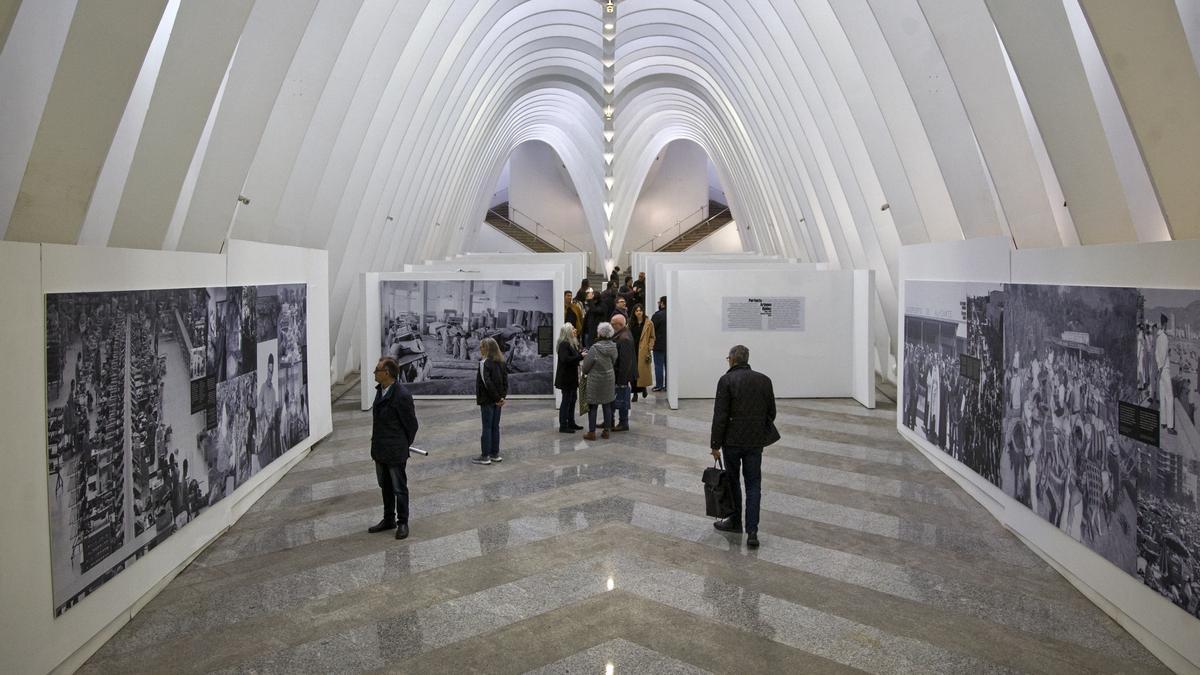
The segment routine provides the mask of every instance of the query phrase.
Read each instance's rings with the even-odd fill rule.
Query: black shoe
[[[574,428],[564,428],[560,427],[559,432],[560,433],[567,433],[571,434],[575,433],[576,429]]]
[[[580,425],[574,424],[573,423],[571,429],[576,430],[582,430],[586,427]]]
[[[401,523],[397,525],[395,533],[395,539],[400,540],[407,538],[409,535],[409,527],[407,523]]]
[[[747,547],[752,548],[759,548],[759,541],[757,536],[757,532],[749,532],[746,543]]]
[[[396,526],[393,520],[384,519],[377,524],[368,528],[368,532],[373,534],[390,530]]]
[[[740,523],[730,517],[725,519],[719,520],[713,523],[714,528],[720,531],[740,534],[743,531]]]
[[[503,461],[503,457],[499,455],[495,455],[497,456],[491,456],[490,459],[492,463],[499,463]]]
[[[613,427],[612,432],[619,432],[628,431],[630,427],[626,424]]]
[[[481,456],[470,459],[472,463],[482,465],[490,465],[492,462],[490,458],[486,456]]]

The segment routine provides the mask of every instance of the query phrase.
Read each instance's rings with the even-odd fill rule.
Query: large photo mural
[[[509,394],[553,395],[553,355],[538,350],[538,331],[540,327],[552,327],[554,314],[553,282],[549,280],[500,281],[453,280],[380,282],[381,312],[380,354],[395,358],[400,365],[400,379],[412,393],[424,395],[474,395],[480,340],[492,336],[500,345],[509,374]]]
[[[305,284],[198,288],[46,295],[47,425],[52,578],[55,616],[62,614],[309,435]]]
[[[1200,618],[1200,447],[1196,410],[1200,397],[1200,291],[1049,285],[908,281],[905,286],[904,355],[901,422],[924,440],[958,460],[1030,510],[1193,615]]]

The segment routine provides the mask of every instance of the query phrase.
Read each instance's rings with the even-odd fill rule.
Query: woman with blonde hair
[[[482,432],[481,437],[481,455],[471,461],[476,464],[485,465],[502,461],[499,450],[500,440],[500,432],[499,427],[501,410],[506,401],[508,382],[503,353],[495,339],[488,337],[480,341],[480,354],[481,358],[476,375],[476,399],[481,411]]]
[[[588,375],[586,384],[585,397],[588,404],[589,430],[583,438],[590,441],[597,439],[595,434],[597,407],[603,408],[604,420],[602,438],[608,438],[613,425],[613,403],[615,399],[615,366],[618,356],[617,346],[613,342],[614,328],[609,322],[601,322],[597,328],[597,341],[591,345],[582,364],[582,371]]]
[[[563,392],[559,412],[559,433],[573,433],[583,427],[576,425],[574,419],[579,387],[579,365],[583,358],[578,337],[578,329],[569,321],[561,325],[558,338],[557,353],[558,360],[554,386]]]

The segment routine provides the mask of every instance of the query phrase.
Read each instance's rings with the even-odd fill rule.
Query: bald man
[[[636,355],[637,347],[627,325],[626,316],[615,312],[609,320],[614,329],[613,343],[617,346],[618,358],[614,368],[616,397],[614,403],[614,407],[617,413],[618,422],[613,431],[628,431],[631,386],[636,382],[638,372]]]

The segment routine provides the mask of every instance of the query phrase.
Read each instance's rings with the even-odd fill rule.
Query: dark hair
[[[268,354],[268,365],[274,365],[274,354]]]
[[[633,306],[632,315],[636,316],[636,313],[641,310],[644,317],[645,311],[643,305],[638,303]]]
[[[667,301],[667,295],[666,297],[665,295],[660,297],[659,301],[659,305],[664,308],[666,307]]]
[[[633,277],[628,275],[624,279],[627,284],[633,281]]]
[[[399,365],[396,360],[390,357],[382,357],[379,362],[388,374],[390,378],[397,379],[399,374]]]

